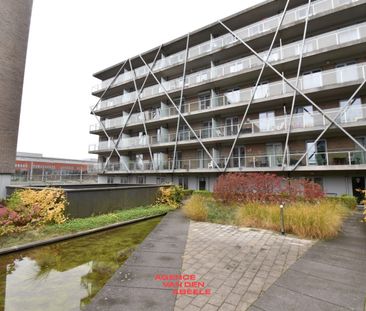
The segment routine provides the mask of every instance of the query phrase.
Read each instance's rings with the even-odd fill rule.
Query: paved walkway
[[[99,310],[104,311],[142,311],[147,310],[152,311],[173,310],[176,297],[172,293],[171,289],[163,287],[162,282],[157,281],[153,278],[158,274],[180,274],[182,263],[182,257],[185,248],[189,224],[189,220],[186,219],[179,210],[170,213],[162,219],[162,220],[137,249],[99,292],[93,300],[91,304],[87,306],[86,311],[93,311]]]
[[[347,220],[340,235],[336,239],[318,242],[284,274],[250,307],[250,311],[294,310],[298,311],[307,310],[317,311],[356,310],[365,311],[366,285],[366,224],[360,222],[362,215],[358,212]]]
[[[242,228],[231,226],[191,221],[188,236],[183,262],[182,273],[196,275],[199,281],[204,282],[205,288],[212,290],[212,295],[186,295],[178,296],[175,305],[174,311],[218,311],[246,310],[258,298],[260,294],[268,288],[312,245],[311,241],[280,235],[271,231]],[[271,311],[282,310],[273,307]]]

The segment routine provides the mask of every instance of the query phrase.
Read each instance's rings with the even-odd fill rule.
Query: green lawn
[[[122,210],[107,214],[85,218],[71,219],[62,224],[49,225],[39,228],[20,233],[0,236],[0,248],[4,248],[23,244],[35,241],[48,239],[54,237],[87,230],[105,226],[107,225],[149,216],[160,215],[173,209],[167,205],[151,205],[149,206],[144,206],[126,210]]]

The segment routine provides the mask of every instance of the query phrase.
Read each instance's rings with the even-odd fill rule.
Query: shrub
[[[56,188],[46,188],[39,191],[35,190],[27,189],[20,192],[19,193],[21,201],[26,207],[33,208],[39,208],[41,212],[42,219],[39,221],[45,224],[50,223],[60,224],[66,221],[65,212],[66,207],[68,204],[64,190]]]
[[[186,202],[183,207],[183,211],[186,216],[191,219],[198,221],[206,221],[208,216],[207,197],[197,194],[193,194]]]
[[[193,194],[203,195],[202,196],[208,197],[212,197],[213,193],[207,190],[195,190],[194,189]]]
[[[340,229],[342,224],[343,220],[350,212],[343,204],[323,200],[315,204],[306,202],[291,203],[290,207],[285,207],[284,216],[285,232],[292,233],[304,238],[325,239],[335,237]],[[263,205],[259,203],[251,203],[240,206],[237,213],[237,225],[261,228],[280,231],[280,210],[278,204]]]
[[[189,189],[183,189],[183,195],[187,197],[188,196],[192,195],[194,191],[195,190]]]
[[[228,174],[224,174],[219,177],[214,186],[214,194],[215,199],[225,202],[239,202],[244,203],[255,202],[268,203],[291,202],[298,200],[301,200],[314,202],[324,197],[324,194],[320,185],[317,184],[305,179],[286,179],[277,175],[268,173],[230,173]]]
[[[175,185],[174,186],[166,187],[161,187],[159,188],[156,200],[157,205],[158,204],[166,204],[174,208],[178,208],[180,205],[183,199],[184,195],[183,188],[179,186]]]
[[[354,196],[346,195],[341,195],[343,196],[335,197],[328,197],[327,200],[334,203],[339,203],[350,209],[355,209],[357,206],[357,200]]]
[[[48,188],[38,191],[29,189],[16,191],[11,195],[6,204],[7,207],[1,211],[0,218],[0,235],[28,230],[30,228],[36,226],[53,223],[58,224],[63,223],[66,219],[64,214],[67,203],[66,197],[64,191],[61,189],[55,189]]]

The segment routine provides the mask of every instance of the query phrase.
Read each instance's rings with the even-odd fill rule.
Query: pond
[[[160,222],[161,217],[145,221],[65,241],[7,255],[0,256],[0,310],[13,311],[40,310],[55,311],[82,310],[90,301],[134,250],[156,226]]]

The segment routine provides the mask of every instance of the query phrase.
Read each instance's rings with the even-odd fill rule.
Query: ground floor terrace
[[[186,189],[203,190],[213,191],[214,185],[221,173],[213,173],[208,170],[197,173],[182,173],[178,172],[173,174],[155,173],[154,172],[137,174],[118,174],[111,172],[99,175],[98,180],[99,183],[116,183],[157,184],[173,183],[181,186]],[[356,189],[366,189],[366,169],[341,171],[320,170],[288,172],[278,171],[268,171],[285,177],[298,178],[307,178],[321,185],[325,193],[329,196],[341,195],[346,194],[358,197],[361,195]],[[245,172],[243,171],[235,171],[238,172]]]

